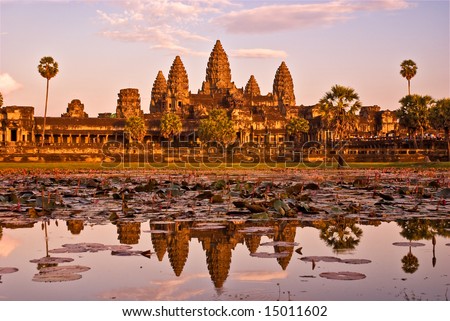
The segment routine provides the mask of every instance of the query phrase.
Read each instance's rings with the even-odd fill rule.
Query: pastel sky
[[[174,57],[179,54],[188,73],[190,90],[195,93],[201,88],[209,55],[216,40],[220,39],[229,57],[233,80],[238,87],[244,87],[251,75],[255,76],[263,94],[271,92],[274,75],[281,62],[285,61],[292,74],[297,104],[313,105],[335,84],[354,87],[364,105],[378,105],[385,109],[396,109],[400,98],[407,94],[407,81],[399,75],[401,61],[408,59],[415,60],[419,69],[411,84],[413,93],[426,94],[438,99],[450,96],[450,47],[449,26],[450,8],[449,1],[364,0],[280,1],[191,0],[137,0],[133,1],[65,0],[32,1],[20,0],[0,0],[0,89],[4,97],[4,105],[35,106],[35,115],[43,115],[46,82],[36,70],[42,56],[52,56],[59,64],[59,74],[50,81],[48,116],[58,116],[66,111],[67,105],[72,99],[80,99],[85,105],[85,110],[92,118],[103,112],[115,112],[118,92],[123,88],[136,88],[140,91],[142,108],[148,114],[152,86],[158,72],[162,70],[166,78]]]

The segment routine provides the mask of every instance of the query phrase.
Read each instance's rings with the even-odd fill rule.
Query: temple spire
[[[152,89],[151,94],[150,113],[155,112],[163,112],[166,101],[167,91],[167,83],[162,71],[159,71],[153,85]]]
[[[275,103],[278,103],[278,106],[295,106],[295,99],[293,81],[289,70],[285,62],[283,61],[277,70],[274,80],[273,87],[273,94]]]
[[[202,85],[202,93],[207,94],[221,93],[225,93],[229,90],[235,90],[235,85],[231,81],[231,71],[230,66],[227,55],[221,44],[220,40],[217,40],[211,53],[209,59],[207,66],[206,73],[206,78]]]
[[[245,87],[244,94],[252,96],[259,96],[260,94],[260,89],[258,84],[254,76],[255,75],[251,75]]]
[[[168,105],[170,111],[180,112],[182,107],[189,104],[189,89],[188,76],[184,66],[181,60],[180,56],[176,56],[169,72],[167,83],[169,99],[169,107]]]

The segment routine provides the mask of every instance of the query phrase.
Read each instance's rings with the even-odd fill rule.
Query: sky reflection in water
[[[74,262],[57,264],[61,266],[78,265],[89,267],[88,271],[82,272],[80,280],[60,282],[36,282],[31,280],[39,272],[37,264],[29,261],[47,256],[45,231],[39,222],[31,228],[11,229],[3,226],[0,241],[0,267],[15,267],[20,271],[1,275],[0,300],[257,300],[448,300],[450,253],[450,224],[448,220],[417,220],[390,222],[358,222],[349,218],[329,221],[309,221],[287,220],[268,221],[220,220],[205,222],[184,221],[168,222],[145,221],[91,226],[81,221],[53,221],[47,227],[49,256],[54,257],[71,257]],[[112,250],[72,253],[51,253],[56,249],[61,249],[63,244],[100,243],[106,245],[130,245],[129,251],[114,253],[128,256],[112,255]],[[337,280],[320,277],[327,272],[355,272],[365,277],[359,280]],[[346,259],[366,259],[365,264],[350,264],[341,262]],[[152,253],[150,259],[138,253],[149,249]],[[325,256],[335,259],[309,258]],[[406,243],[395,246],[396,241]],[[433,250],[433,235],[435,235],[435,245]]]

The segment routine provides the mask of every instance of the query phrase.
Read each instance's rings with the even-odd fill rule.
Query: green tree
[[[42,77],[46,78],[47,81],[46,92],[45,108],[44,115],[44,120],[42,136],[42,145],[40,146],[43,146],[45,138],[46,117],[47,115],[48,96],[49,88],[49,82],[51,78],[55,77],[59,70],[58,67],[58,63],[51,57],[46,56],[46,57],[41,58],[40,62],[38,66],[38,71]]]
[[[445,139],[447,143],[447,147],[448,159],[450,162],[450,139],[449,135],[450,127],[450,98],[445,98],[437,101],[435,105],[430,108],[430,113],[429,117],[431,126],[435,129],[440,130],[444,130],[445,134]]]
[[[142,142],[146,134],[146,129],[145,122],[143,118],[136,116],[134,116],[127,119],[125,125],[124,130],[129,136],[133,141]]]
[[[234,142],[236,138],[236,133],[233,127],[233,123],[228,117],[226,111],[222,109],[215,109],[210,112],[207,118],[201,120],[199,126],[198,133],[199,137],[202,142],[216,142],[224,145],[225,147],[230,144]]]
[[[331,91],[327,92],[319,102],[319,109],[322,114],[323,127],[328,130],[335,132],[336,136],[341,139],[352,131],[356,130],[357,126],[357,117],[356,113],[358,112],[362,105],[358,95],[353,88],[338,85],[331,87]]]
[[[433,98],[427,95],[423,96],[419,95],[407,95],[400,100],[401,107],[395,112],[399,120],[399,124],[404,127],[408,129],[410,136],[413,135],[414,143],[415,148],[417,148],[417,143],[415,135],[418,130],[421,134],[421,142],[423,139],[423,133],[425,129],[429,127],[429,114],[430,108],[434,102]]]
[[[182,130],[182,122],[180,118],[177,114],[173,113],[166,113],[162,116],[160,126],[161,134],[164,138],[168,138],[172,140],[174,136],[180,134]]]
[[[0,93],[0,109],[3,105],[3,96],[1,92]]]
[[[411,60],[405,60],[400,64],[401,68],[400,72],[401,76],[407,79],[408,83],[408,95],[411,95],[410,88],[410,80],[416,75],[417,71],[417,66],[415,62]]]
[[[307,133],[309,130],[309,123],[306,119],[298,117],[296,117],[290,119],[286,127],[286,128],[288,135],[292,135],[296,138],[296,142],[300,140],[303,133]]]

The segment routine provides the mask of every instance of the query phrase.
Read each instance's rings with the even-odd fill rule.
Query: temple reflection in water
[[[250,254],[256,253],[261,243],[261,237],[265,236],[274,241],[273,249],[275,253],[282,253],[276,259],[282,270],[286,269],[292,257],[294,246],[288,244],[293,244],[296,236],[296,230],[300,225],[300,221],[294,220],[292,221],[272,221],[268,222],[246,221],[227,221],[209,225],[191,221],[157,222],[150,222],[152,244],[158,260],[162,261],[167,251],[170,263],[176,276],[181,275],[189,254],[189,243],[195,238],[202,244],[202,248],[206,255],[206,263],[211,278],[216,288],[222,288],[227,278],[231,266],[232,256],[237,244],[245,244]]]
[[[398,219],[388,222],[376,218],[368,219],[354,218],[338,215],[325,219],[304,217],[300,219],[258,219],[237,217],[233,218],[227,217],[201,220],[172,218],[141,220],[136,217],[125,217],[111,221],[116,234],[112,239],[116,239],[121,245],[92,242],[92,235],[102,235],[102,231],[111,231],[111,224],[104,220],[102,229],[91,221],[75,218],[64,220],[47,219],[40,224],[14,221],[4,222],[0,225],[0,242],[5,250],[13,239],[9,230],[37,228],[46,247],[38,246],[38,251],[25,259],[27,265],[30,259],[45,255],[44,259],[57,260],[66,248],[70,254],[103,251],[112,251],[111,256],[145,256],[151,258],[150,266],[153,272],[160,271],[160,275],[148,274],[146,269],[134,276],[140,279],[150,277],[150,284],[158,284],[177,280],[177,285],[189,294],[191,287],[205,294],[209,289],[215,290],[212,295],[221,295],[237,286],[237,293],[242,293],[236,282],[246,282],[244,286],[251,286],[248,294],[258,292],[260,288],[274,285],[280,283],[283,289],[295,287],[293,280],[300,280],[303,290],[314,291],[322,286],[324,272],[344,271],[373,280],[380,272],[384,277],[387,270],[394,270],[393,282],[414,277],[421,279],[423,275],[434,275],[442,278],[448,263],[445,253],[450,244],[446,239],[450,238],[450,220],[443,218],[420,218]],[[63,268],[67,265],[45,260],[37,265],[37,275],[46,277],[43,267]],[[139,286],[138,291],[144,291],[151,299],[161,294],[152,286]],[[118,275],[133,264],[131,259],[117,261]],[[62,234],[54,233],[58,230],[64,233],[70,232],[72,241],[61,241],[62,247],[58,248],[58,241]],[[93,258],[93,254],[76,254],[77,258]],[[387,267],[386,271],[376,268],[380,263]],[[400,271],[405,274],[402,279],[396,277]],[[205,287],[202,280],[206,280],[211,285]],[[95,270],[95,264],[85,266]],[[113,291],[119,286],[114,282]],[[302,292],[296,292],[298,299]],[[287,282],[289,275],[294,278]],[[48,226],[52,226],[47,235]],[[248,273],[253,275],[247,279]]]

